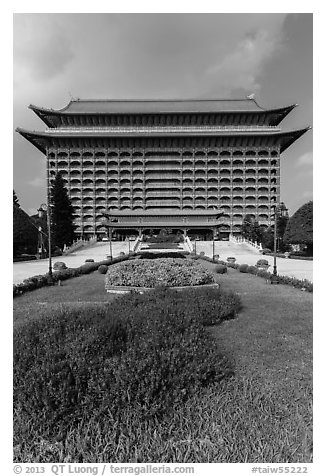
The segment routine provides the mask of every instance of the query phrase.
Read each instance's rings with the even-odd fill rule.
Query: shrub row
[[[168,234],[164,235],[165,234],[160,234],[156,236],[146,236],[143,238],[143,242],[150,243],[183,243],[184,239],[183,235],[172,234]]]
[[[207,256],[201,256],[191,253],[191,259],[203,259],[212,263],[217,263],[226,267],[236,269],[243,273],[248,272],[248,273],[256,275],[265,279],[270,279],[273,274],[265,270],[260,270],[255,266],[250,266],[246,264],[229,263],[222,260],[217,261]],[[297,288],[302,289],[309,292],[313,292],[313,283],[306,279],[300,279],[292,277],[284,276],[278,276],[279,282],[281,284],[290,285]],[[221,270],[221,268],[216,267],[214,272],[220,273],[218,274],[226,272]]]
[[[61,265],[61,269],[52,273],[53,281],[55,283],[75,277],[93,272],[99,268],[99,266],[104,265],[108,266],[112,264],[120,262],[125,260],[134,258],[135,253],[130,253],[130,255],[125,255],[113,258],[112,260],[109,259],[98,262],[87,262],[83,265],[77,268],[65,268]],[[13,296],[15,297],[32,290],[43,287],[49,284],[49,273],[45,273],[47,274],[33,276],[24,280],[22,283],[16,284],[13,285]]]
[[[110,413],[118,424],[120,416],[126,411],[133,410],[145,419],[158,418],[204,386],[220,380],[233,372],[230,364],[220,351],[217,342],[204,326],[218,323],[225,319],[233,318],[240,309],[239,296],[217,290],[195,290],[178,292],[162,288],[142,295],[136,293],[118,298],[108,307],[78,310],[68,309],[50,313],[47,319],[33,319],[16,327],[14,331],[14,394],[15,415],[19,422],[16,431],[21,433],[33,423],[33,438],[66,437],[70,430],[77,428],[80,421],[91,416],[100,424]],[[31,434],[19,434],[20,438],[31,438]]]
[[[305,290],[309,292],[313,292],[313,283],[306,279],[300,279],[286,276],[278,275],[278,279],[280,284],[290,285],[297,288]],[[273,273],[267,271],[262,269],[256,266],[250,266],[247,264],[241,264],[238,268],[240,272],[245,273],[249,273],[263,278],[269,281],[273,275]],[[229,266],[226,262],[226,266]]]
[[[310,261],[313,260],[313,256],[307,256],[300,254],[295,254],[299,252],[290,252],[288,256],[288,259],[308,260]],[[274,256],[274,254],[272,251],[266,252],[263,250],[262,249],[262,254],[270,256]],[[286,258],[286,255],[283,253],[276,253],[276,256],[280,258]]]
[[[139,251],[141,252],[137,252],[137,256],[141,258],[142,259],[147,259],[166,258],[184,258],[190,254],[188,251],[168,252],[170,251],[156,253],[152,251]]]

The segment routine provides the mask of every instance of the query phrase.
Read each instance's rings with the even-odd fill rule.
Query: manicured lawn
[[[209,328],[220,347],[235,364],[235,376],[219,385],[208,387],[159,421],[141,420],[135,415],[127,414],[118,424],[110,414],[99,424],[90,414],[78,429],[68,435],[65,442],[42,440],[34,443],[33,454],[28,455],[23,448],[17,447],[15,451],[16,457],[26,461],[62,462],[64,457],[66,462],[154,462],[264,462],[271,463],[300,462],[311,463],[312,430],[312,294],[288,286],[268,284],[261,278],[229,269],[227,275],[217,275],[222,289],[235,291],[241,297],[243,308],[237,319],[224,322],[221,326]],[[104,306],[115,298],[104,291],[104,276],[96,272],[66,281],[62,285],[33,291],[14,300],[14,312],[15,322],[39,316],[45,319],[50,310],[62,306],[90,306],[93,310],[98,304]],[[202,261],[210,270],[216,265]]]
[[[49,310],[57,309],[62,306],[89,306],[93,308],[98,303],[104,305],[112,301],[115,297],[105,291],[104,285],[105,275],[95,272],[89,275],[83,275],[69,280],[63,281],[61,286],[56,285],[51,287],[44,287],[22,295],[15,298],[13,302],[14,316],[14,322],[17,322],[41,315],[45,318]]]

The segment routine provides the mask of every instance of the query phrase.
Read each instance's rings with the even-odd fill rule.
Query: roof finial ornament
[[[71,99],[71,101],[80,101],[80,98],[78,97],[73,97],[70,91],[68,91],[68,93]]]
[[[251,94],[246,96],[246,98],[251,100],[255,99],[255,93],[253,93]]]

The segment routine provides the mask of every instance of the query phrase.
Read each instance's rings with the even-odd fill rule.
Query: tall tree
[[[308,254],[312,254],[313,244],[313,202],[309,200],[309,202],[300,207],[288,221],[284,235],[284,242],[290,244],[295,244],[306,245]]]
[[[50,192],[51,220],[52,236],[55,245],[62,249],[64,248],[64,245],[71,245],[75,237],[75,234],[73,222],[73,208],[66,189],[65,187],[65,183],[60,173],[58,173],[53,181]]]

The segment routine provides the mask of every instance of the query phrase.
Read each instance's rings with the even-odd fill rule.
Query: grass
[[[29,445],[25,440],[15,445],[15,460],[27,462],[154,462],[226,462],[307,463],[312,460],[312,295],[288,286],[266,284],[261,278],[229,269],[227,275],[217,275],[222,289],[236,291],[241,297],[243,308],[238,319],[224,322],[221,326],[211,328],[210,332],[217,340],[220,348],[234,361],[236,376],[223,383],[222,388],[210,387],[197,394],[159,421],[140,419],[138,414],[125,413],[118,423],[111,413],[99,422],[90,414],[63,441],[59,437],[51,441],[40,439]],[[38,316],[45,319],[50,310],[63,306],[106,306],[115,298],[104,292],[104,276],[96,273],[64,281],[63,286],[36,290],[13,300],[16,326],[23,320]],[[202,261],[209,269],[214,268],[214,264]]]
[[[106,276],[95,271],[89,275],[83,275],[69,280],[63,281],[61,286],[45,287],[29,292],[17,297],[13,300],[14,320],[14,324],[23,321],[39,316],[45,319],[50,309],[54,310],[63,306],[68,307],[88,306],[93,309],[98,305],[108,305],[115,297],[105,291],[104,285]]]

